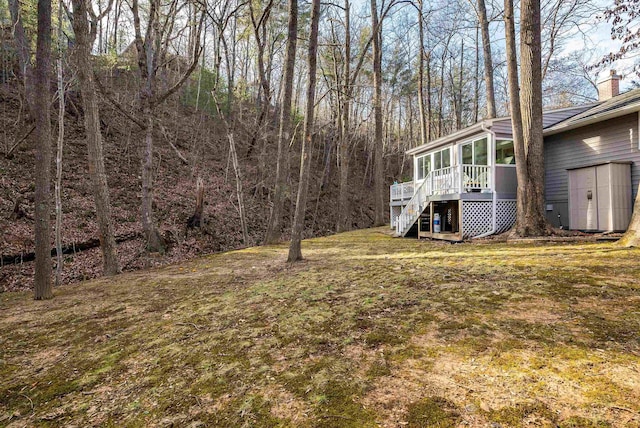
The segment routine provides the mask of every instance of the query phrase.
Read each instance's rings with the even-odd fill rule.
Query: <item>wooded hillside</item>
[[[183,260],[192,256],[244,246],[235,194],[235,184],[224,127],[213,114],[195,110],[188,98],[193,90],[193,80],[184,92],[173,97],[158,113],[157,145],[154,160],[156,191],[155,205],[161,233],[169,243],[166,254],[146,254],[139,220],[141,155],[138,142],[145,132],[118,113],[107,100],[101,102],[101,127],[119,258],[124,271]],[[0,106],[4,143],[14,144],[29,134],[8,157],[0,156],[0,244],[3,266],[0,270],[0,291],[30,288],[33,280],[33,200],[33,135],[30,124],[21,115],[19,94],[9,86],[3,86]],[[88,174],[82,109],[76,92],[70,90],[67,101],[63,182],[63,239],[65,254],[64,283],[100,276],[102,270],[95,211]],[[252,148],[251,143],[255,129],[255,105],[248,101],[237,108],[246,121],[238,124],[238,153],[245,191],[250,244],[261,244],[265,234],[274,177],[269,159],[276,157],[274,141],[277,131],[273,120],[267,121]],[[338,172],[335,166],[335,138],[330,127],[319,133],[318,148],[314,153],[305,236],[325,235],[334,231],[338,216],[334,203],[337,197]],[[354,174],[357,178],[350,181],[351,228],[370,227],[373,223],[370,164],[366,173],[368,158],[363,142],[355,144],[352,150]],[[124,103],[132,102],[131,91],[135,73],[121,68],[115,68],[102,76],[114,95]],[[187,230],[186,226],[195,209],[197,177],[203,177],[205,193],[202,228]],[[284,239],[289,234],[295,196],[287,192],[282,229]],[[386,162],[389,178],[399,171],[399,156],[389,155]],[[298,165],[299,143],[292,146],[292,166]],[[292,173],[290,182],[295,190],[297,175]]]

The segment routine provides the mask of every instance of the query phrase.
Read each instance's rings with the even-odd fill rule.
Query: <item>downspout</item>
[[[471,239],[477,239],[486,237],[495,234],[497,227],[497,196],[495,183],[495,146],[496,137],[495,133],[489,129],[485,127],[485,123],[484,120],[481,124],[481,129],[488,133],[492,136],[492,143],[491,143],[494,147],[492,147],[494,150],[490,152],[492,157],[491,161],[491,165],[492,197],[492,228],[490,231],[477,236],[472,237]],[[489,152],[489,146],[488,149]],[[489,153],[488,156],[489,159]]]

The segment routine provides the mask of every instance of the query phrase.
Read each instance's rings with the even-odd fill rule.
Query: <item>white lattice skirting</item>
[[[497,200],[496,212],[497,220],[496,229],[497,229],[495,233],[498,234],[503,233],[511,229],[515,223],[516,219],[517,206],[515,200]]]
[[[463,213],[462,218],[463,238],[466,239],[474,237],[491,231],[492,227],[492,201],[463,201],[462,208]]]
[[[493,222],[492,216],[493,212],[492,207],[493,201],[463,201],[462,208],[462,218],[463,238],[467,239],[487,233],[492,230]],[[516,218],[516,200],[498,200],[496,207],[496,234],[502,233],[507,231],[514,225]]]

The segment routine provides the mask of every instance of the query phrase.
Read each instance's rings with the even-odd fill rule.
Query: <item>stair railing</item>
[[[428,198],[432,194],[433,188],[433,174],[430,172],[417,189],[398,217],[396,223],[396,233],[403,236],[409,228],[413,225],[424,209]]]

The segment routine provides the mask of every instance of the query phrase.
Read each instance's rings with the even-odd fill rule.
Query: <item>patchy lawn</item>
[[[34,302],[28,293],[0,293],[0,425],[226,426],[359,427],[547,426],[576,427],[640,426],[640,250],[621,249],[609,244],[579,243],[517,243],[480,242],[456,244],[390,238],[381,228],[304,241],[305,262],[290,266],[285,263],[286,245],[252,248],[204,257],[182,265],[122,275],[113,280],[98,280],[58,289],[54,301]]]

